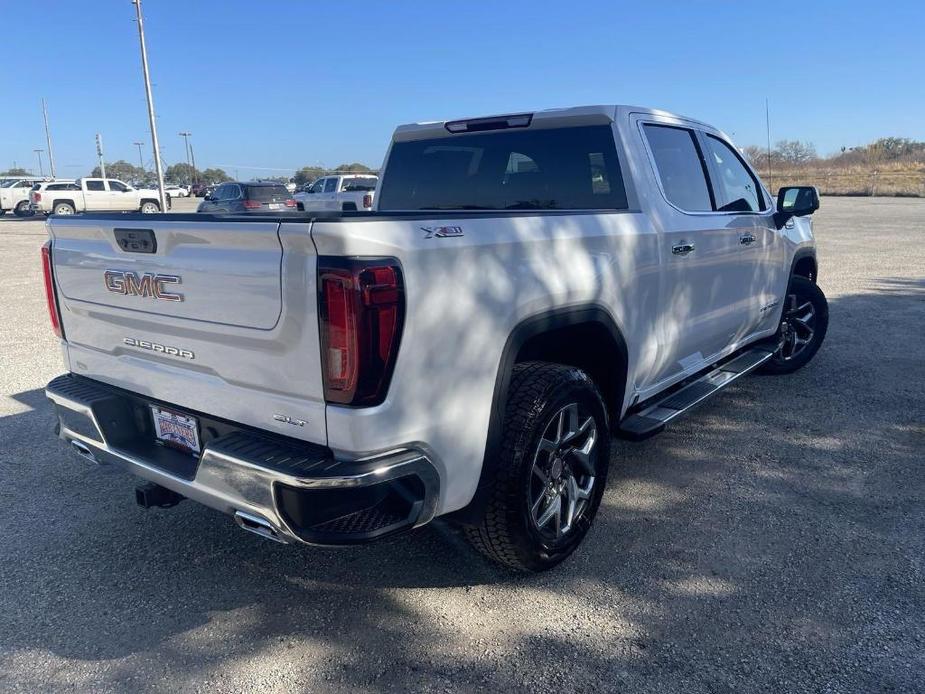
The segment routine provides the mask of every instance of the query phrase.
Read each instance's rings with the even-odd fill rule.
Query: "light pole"
[[[166,212],[167,204],[160,153],[156,127],[156,120],[151,86],[143,24],[143,18],[141,4],[141,0],[131,0],[136,8],[136,14],[138,27],[142,65],[152,142],[158,186],[160,209]]]
[[[190,131],[182,131],[177,134],[185,139],[185,149],[189,175],[189,184],[192,185],[193,181],[193,168],[191,164],[191,160],[189,138],[192,134]]]
[[[139,159],[140,167],[142,172],[142,176],[144,176],[145,172],[144,168],[142,150],[144,143],[140,141],[136,141],[132,144],[138,147],[139,155]]]
[[[106,178],[106,173],[103,154],[102,141],[101,134],[97,133],[96,136],[96,146],[99,162],[99,166],[101,174],[101,178]]]
[[[42,163],[42,159],[41,155],[44,150],[40,149],[34,149],[33,151],[38,155],[38,159],[40,172],[40,176],[44,177],[44,172]]]
[[[195,182],[198,182],[198,171],[196,167],[195,156],[193,146],[190,142],[189,148],[192,166],[192,170],[195,177]]]
[[[47,108],[45,100],[43,97],[42,102],[43,114],[49,160],[51,177],[56,179],[56,173],[53,153],[52,144],[48,122]]]

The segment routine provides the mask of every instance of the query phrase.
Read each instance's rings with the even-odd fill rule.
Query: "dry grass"
[[[766,170],[760,172],[761,178],[774,194],[779,187],[786,185],[815,185],[823,195],[844,195],[925,197],[925,163],[898,162],[842,167],[827,166],[820,162],[797,168],[774,169],[769,177]]]

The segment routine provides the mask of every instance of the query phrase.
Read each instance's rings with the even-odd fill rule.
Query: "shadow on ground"
[[[105,688],[198,686],[259,662],[273,684],[311,689],[622,689],[661,691],[823,690],[910,691],[920,686],[925,670],[923,404],[925,369],[923,281],[886,278],[866,293],[833,299],[828,341],[811,365],[792,377],[753,377],[657,438],[641,444],[616,444],[610,482],[597,522],[580,553],[554,572],[532,577],[513,576],[488,564],[467,548],[453,528],[440,522],[398,540],[349,550],[292,549],[244,534],[225,517],[188,502],[170,511],[145,512],[134,505],[131,478],[86,466],[50,437],[53,418],[40,390],[17,394],[19,413],[0,419],[0,517],[4,531],[0,569],[0,685],[28,689],[87,685]],[[50,652],[57,667],[39,667],[37,659]]]

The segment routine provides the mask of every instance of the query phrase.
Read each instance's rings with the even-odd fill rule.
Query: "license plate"
[[[195,417],[182,414],[155,406],[151,406],[156,438],[166,444],[191,453],[201,453],[199,438],[198,421]]]
[[[276,203],[272,203],[268,205],[269,209],[279,209],[281,208],[281,204]]]

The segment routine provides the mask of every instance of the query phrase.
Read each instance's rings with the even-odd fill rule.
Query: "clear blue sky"
[[[378,166],[394,126],[399,123],[597,103],[624,103],[659,107],[703,119],[731,133],[739,145],[765,143],[764,99],[770,96],[772,139],[809,139],[822,154],[891,134],[925,140],[925,5],[921,1],[856,2],[606,2],[561,1],[435,2],[356,0],[349,2],[144,0],[146,28],[163,155],[168,164],[185,159],[180,130],[192,130],[198,167],[221,166],[243,177],[286,172],[297,166],[358,161]],[[13,164],[37,168],[35,148],[45,148],[39,99],[47,97],[59,175],[82,176],[95,164],[94,133],[102,132],[107,159],[138,160],[135,139],[150,143],[133,6],[128,0],[46,1],[0,0],[3,97],[0,102],[0,170]],[[153,159],[146,144],[145,165]]]

